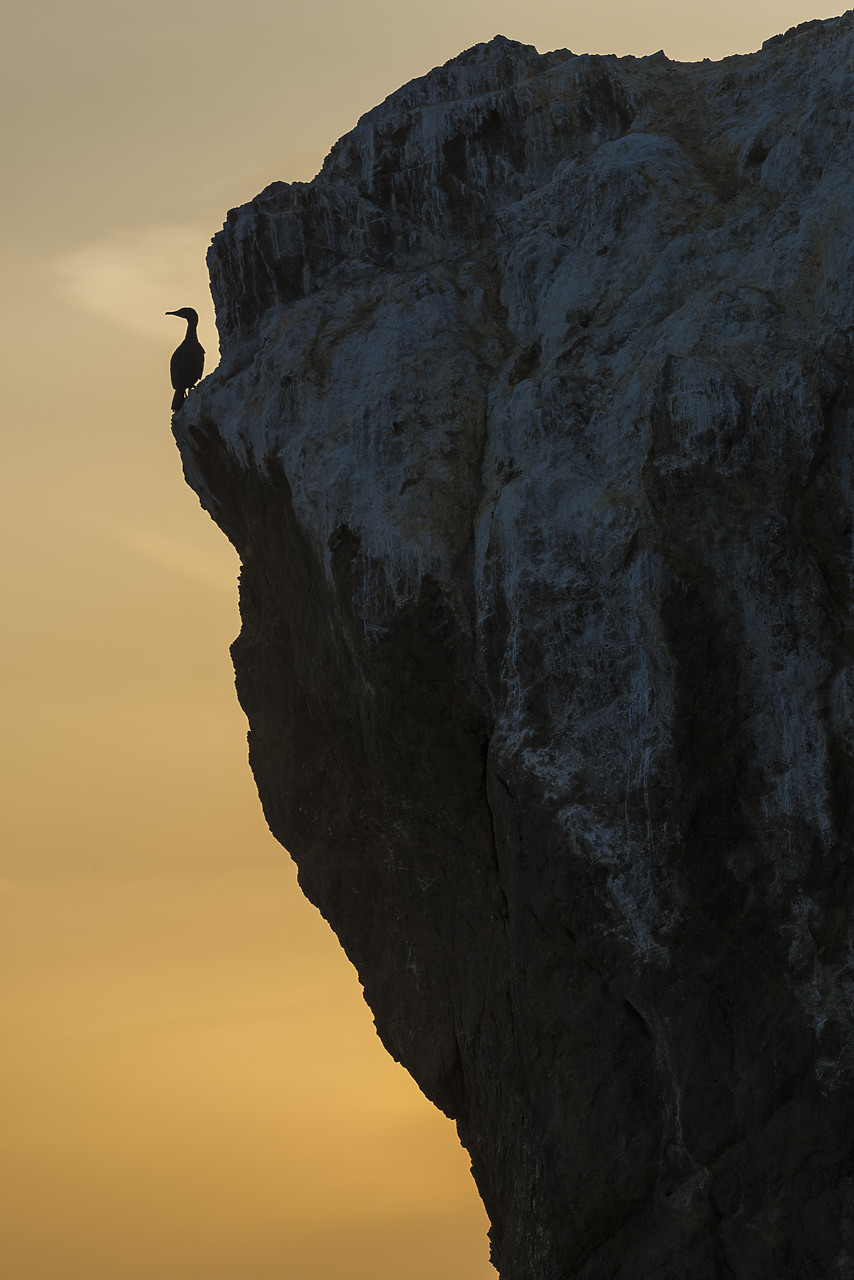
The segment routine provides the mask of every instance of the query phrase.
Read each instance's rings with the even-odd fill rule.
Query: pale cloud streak
[[[193,226],[151,226],[136,229],[82,246],[53,261],[49,266],[57,291],[66,302],[138,333],[163,340],[163,312],[192,304],[202,315],[207,310],[212,311],[205,257],[210,237],[209,230]]]
[[[101,516],[87,515],[83,521],[109,540],[122,546],[146,560],[181,576],[234,597],[236,593],[236,586],[239,563],[233,551],[224,544],[220,550],[207,551],[157,530],[122,522]]]

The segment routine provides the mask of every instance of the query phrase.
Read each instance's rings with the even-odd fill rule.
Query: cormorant
[[[171,381],[175,392],[172,402],[172,411],[179,409],[186,397],[186,393],[201,378],[204,365],[204,351],[197,337],[198,313],[192,308],[186,307],[166,314],[179,316],[187,321],[187,330],[185,338],[172,355],[170,365]]]

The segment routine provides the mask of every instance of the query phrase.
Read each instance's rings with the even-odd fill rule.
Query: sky
[[[169,427],[168,359],[185,326],[165,311],[196,306],[210,371],[218,357],[204,256],[226,213],[275,180],[310,180],[339,136],[399,85],[498,33],[547,49],[713,59],[748,51],[795,23],[844,11],[796,1],[601,0],[588,7],[565,0],[435,0],[428,10],[381,0],[317,0],[303,7],[272,0],[39,0],[6,0],[0,70],[4,189],[0,323],[4,394],[0,550],[3,579],[0,870],[0,1256],[7,1280],[489,1280],[487,1224],[454,1129],[380,1047],[355,974],[325,923],[299,893],[290,859],[263,823],[246,757],[246,724],[235,699],[228,647],[238,631],[235,555],[184,484]]]

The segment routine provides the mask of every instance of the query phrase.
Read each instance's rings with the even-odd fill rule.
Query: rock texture
[[[275,184],[230,216],[209,254],[223,358],[173,422],[189,482],[241,555],[242,632],[233,649],[238,691],[250,722],[250,757],[270,827],[298,862],[302,887],[331,923],[358,969],[383,1042],[457,1125],[490,1217],[493,1259],[504,1280],[850,1280],[854,1266],[854,933],[854,541],[854,125],[854,13],[770,39],[759,53],[713,64],[545,53],[497,36],[395,93],[335,146],[314,183]]]

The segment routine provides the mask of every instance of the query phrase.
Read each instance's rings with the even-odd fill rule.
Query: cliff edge
[[[241,556],[241,633],[233,648],[238,694],[250,721],[250,758],[270,828],[296,859],[303,889],[328,919],[358,970],[383,1043],[458,1126],[491,1221],[492,1257],[504,1280],[850,1280],[854,1264],[854,375],[854,13],[801,27],[721,64],[545,53],[497,36],[397,91],[336,145],[312,184],[276,183],[229,217],[208,254],[223,360],[173,420],[187,479]]]

